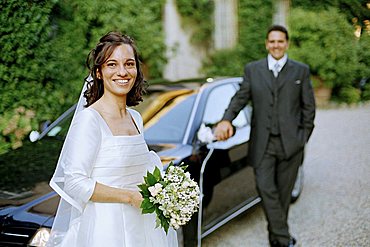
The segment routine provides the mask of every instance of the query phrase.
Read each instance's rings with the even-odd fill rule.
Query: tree
[[[295,0],[291,2],[293,8],[298,7],[303,8],[309,10],[326,10],[332,7],[339,10],[339,12],[344,14],[349,24],[357,25],[361,27],[361,33],[370,25],[369,21],[370,19],[370,9],[369,4],[370,4],[368,0]]]
[[[356,71],[359,71],[360,67],[358,56],[358,43],[353,33],[354,29],[346,20],[345,16],[333,8],[327,10],[311,11],[300,8],[296,8],[291,11],[289,22],[291,36],[289,53],[290,57],[309,64],[315,80],[315,86],[321,86],[317,84],[322,84],[334,89],[333,93],[341,99],[347,102],[359,101],[359,94],[353,86],[353,83],[356,77]],[[351,95],[351,97],[346,96]]]
[[[54,5],[54,1],[28,1],[6,0],[0,2],[0,55],[0,85],[1,89],[0,102],[0,153],[10,147],[16,148],[21,145],[21,141],[28,133],[31,129],[37,126],[36,117],[41,115],[50,116],[47,101],[57,100],[58,96],[55,89],[53,82],[58,76],[53,63],[54,59],[51,40],[52,34],[52,28],[50,20],[50,14]]]
[[[16,148],[21,145],[23,140],[32,129],[37,129],[40,121],[53,119],[73,104],[77,98],[88,72],[85,66],[85,60],[88,53],[98,42],[98,38],[110,31],[121,31],[131,36],[136,40],[145,70],[146,78],[160,77],[165,63],[165,48],[161,17],[164,0],[156,1],[139,0],[131,1],[114,0],[110,1],[80,0],[30,0],[26,1],[18,0],[5,0],[0,2],[0,50],[1,54],[0,59],[0,154],[10,148]]]

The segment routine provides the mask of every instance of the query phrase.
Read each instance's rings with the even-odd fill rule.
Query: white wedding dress
[[[69,136],[66,140],[64,159],[64,186],[61,198],[71,198],[81,207],[79,211],[73,206],[71,210],[73,218],[70,222],[67,230],[54,246],[49,240],[48,246],[79,247],[168,247],[177,246],[177,240],[176,231],[171,228],[167,235],[162,228],[156,228],[156,219],[155,214],[141,214],[141,210],[127,204],[119,203],[97,203],[89,200],[93,192],[96,181],[97,182],[114,187],[137,190],[137,185],[143,182],[143,177],[148,170],[152,171],[156,165],[161,166],[159,158],[155,153],[149,151],[143,135],[143,126],[140,114],[132,109],[128,109],[140,133],[133,136],[114,136],[101,115],[95,109],[87,108],[77,114],[69,132]],[[61,205],[58,210],[63,211]],[[63,197],[64,193],[68,195]]]

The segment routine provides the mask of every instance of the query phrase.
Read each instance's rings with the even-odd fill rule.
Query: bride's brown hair
[[[101,73],[101,68],[102,66],[112,54],[115,48],[123,44],[126,44],[131,46],[133,50],[136,64],[137,74],[136,80],[134,85],[128,94],[126,104],[128,106],[134,106],[138,104],[143,100],[142,97],[143,93],[145,92],[146,82],[142,71],[138,53],[134,40],[128,36],[120,33],[121,32],[109,32],[101,38],[95,48],[90,51],[88,55],[86,60],[86,64],[90,72],[90,74],[93,80],[88,81],[87,89],[84,93],[87,103],[85,107],[89,106],[98,100],[103,95],[104,91],[103,80],[98,78],[97,72]],[[89,76],[88,77],[84,80],[88,80]]]

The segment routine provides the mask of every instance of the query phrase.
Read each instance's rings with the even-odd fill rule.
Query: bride
[[[141,101],[145,83],[134,41],[129,37],[116,32],[110,32],[101,38],[99,44],[88,54],[87,63],[91,76],[86,81],[54,174],[50,185],[61,197],[48,246],[89,247],[148,247],[155,246],[168,247],[177,246],[176,232],[171,228],[167,234],[160,228],[156,228],[156,222],[155,214],[142,215],[140,208],[142,197],[138,190],[137,185],[143,182],[143,178],[147,170],[151,171],[157,166],[162,166],[159,158],[154,152],[149,151],[143,136],[143,124],[140,113],[127,107],[136,105]]]

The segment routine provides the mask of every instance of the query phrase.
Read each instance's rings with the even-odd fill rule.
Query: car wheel
[[[304,174],[302,164],[299,168],[297,176],[294,187],[292,193],[291,199],[291,203],[294,203],[299,197],[303,189],[304,178]]]

